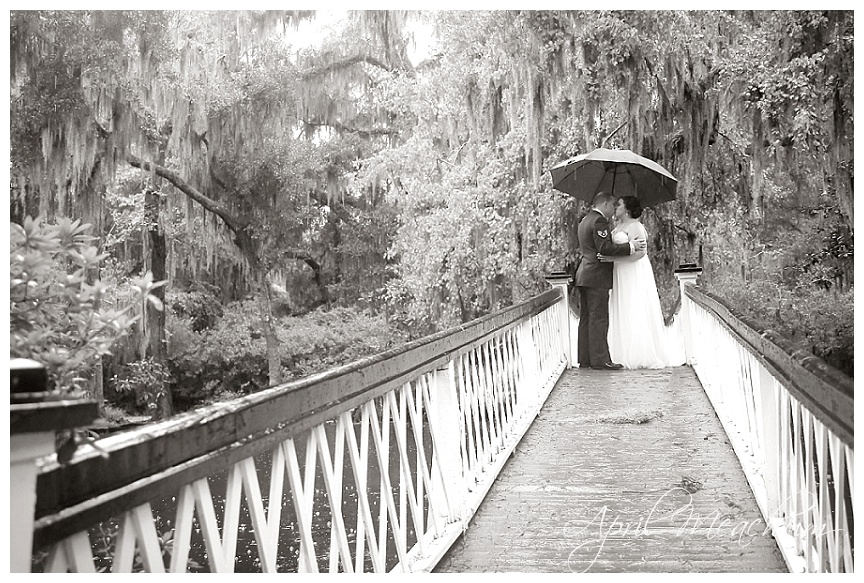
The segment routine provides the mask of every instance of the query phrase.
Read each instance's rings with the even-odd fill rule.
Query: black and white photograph
[[[230,4],[95,8],[14,4],[6,11],[10,105],[7,128],[10,368],[8,557],[10,573],[555,573],[576,577],[605,573],[853,573],[854,562],[854,10],[788,5],[745,10],[716,7],[527,6],[295,3],[263,8]]]

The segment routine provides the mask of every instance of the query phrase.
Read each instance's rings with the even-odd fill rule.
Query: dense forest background
[[[133,412],[157,418],[322,370],[517,303],[545,289],[544,273],[571,268],[579,253],[574,231],[586,205],[551,188],[550,166],[596,147],[628,148],[661,164],[679,178],[678,199],[647,210],[643,216],[664,309],[670,315],[679,299],[672,271],[684,261],[703,265],[702,284],[761,326],[781,333],[851,376],[853,368],[853,16],[851,11],[370,11],[354,12],[300,44],[297,39],[315,22],[315,12],[11,11],[10,207],[11,221],[11,354],[46,361],[56,384],[87,390],[103,402],[103,416],[120,421]]]

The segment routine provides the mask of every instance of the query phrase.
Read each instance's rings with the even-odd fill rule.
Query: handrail
[[[219,532],[215,519],[208,519],[209,475],[229,469],[229,496],[239,507],[239,488],[243,489],[250,509],[262,505],[254,458],[270,452],[274,475],[288,473],[299,530],[309,536],[313,501],[308,489],[322,471],[334,522],[330,553],[331,569],[352,570],[354,561],[362,571],[364,545],[374,546],[369,502],[364,492],[366,465],[390,466],[391,429],[397,442],[401,478],[393,485],[381,471],[381,533],[397,541],[398,558],[379,548],[371,559],[376,569],[430,567],[429,537],[440,556],[467,523],[509,453],[527,429],[566,364],[559,313],[564,305],[560,289],[552,289],[513,307],[338,368],[96,441],[96,447],[82,446],[67,464],[47,463],[38,478],[34,547],[49,548],[48,570],[78,568],[73,558],[88,568],[93,564],[87,549],[87,529],[100,522],[123,515],[123,528],[148,541],[146,569],[161,570],[149,503],[157,498],[179,494],[176,530],[192,528],[192,507],[199,508],[199,522],[211,522],[207,542],[211,561],[211,570],[232,570],[230,543],[237,533]],[[347,557],[345,524],[335,531],[341,494],[330,490],[330,479],[342,478],[342,461],[351,463],[359,496],[357,541],[359,557]],[[404,512],[394,507],[393,487],[408,495],[416,541],[411,550]],[[300,569],[317,570],[314,542],[301,538]],[[279,531],[258,544],[267,547],[264,570],[273,570]],[[429,533],[422,514],[442,515],[448,527]],[[304,480],[294,441],[306,435]],[[129,570],[130,559],[118,549],[114,569]],[[277,527],[257,524],[255,536],[267,538],[261,531]],[[172,558],[171,570],[186,570]],[[215,552],[220,535],[225,552]],[[263,522],[263,510],[249,510]],[[362,436],[358,447],[355,426]]]
[[[804,356],[775,333],[759,329],[717,297],[682,280],[683,314],[686,327],[688,361],[693,367],[726,432],[764,517],[791,572],[854,572],[854,425],[854,398],[852,381],[810,355]]]
[[[787,389],[806,405],[817,418],[829,428],[847,445],[854,447],[854,384],[852,379],[827,364],[820,358],[795,346],[776,332],[763,329],[715,295],[692,286],[684,286],[687,296],[695,302],[716,316],[719,320],[742,344],[747,346],[756,358],[771,371],[774,376],[785,381]]]

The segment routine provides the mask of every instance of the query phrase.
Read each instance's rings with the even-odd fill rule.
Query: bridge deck
[[[777,572],[787,568],[766,527],[736,457],[717,418],[692,369],[681,367],[656,371],[622,371],[618,372],[567,370],[558,382],[542,411],[509,460],[466,531],[435,569],[440,572]]]

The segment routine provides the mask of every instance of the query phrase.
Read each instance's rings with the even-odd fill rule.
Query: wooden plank
[[[435,568],[439,572],[783,572],[787,568],[761,516],[753,494],[719,422],[691,368],[681,367],[663,370],[614,372],[569,370],[562,376],[539,415],[509,460],[465,532]],[[651,419],[643,423],[623,422],[641,417]]]
[[[85,426],[92,422],[98,415],[98,403],[92,400],[74,399],[76,400],[59,400],[23,403],[11,403],[10,408],[10,434],[54,431]]]

